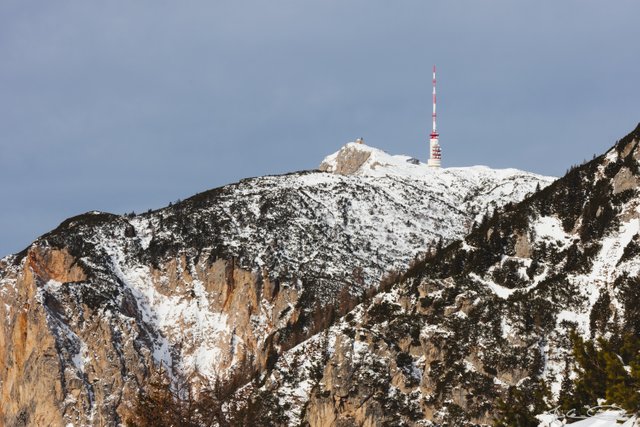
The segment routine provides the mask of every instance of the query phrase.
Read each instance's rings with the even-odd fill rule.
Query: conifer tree
[[[575,391],[572,399],[560,402],[565,410],[569,405],[578,410],[585,406],[596,406],[599,399],[605,399],[606,403],[620,406],[626,410],[637,413],[640,409],[640,338],[631,333],[624,333],[621,337],[613,335],[611,339],[601,338],[585,341],[574,332],[572,336],[574,357],[577,365],[577,377],[573,384]]]
[[[546,402],[550,397],[550,391],[546,384],[541,380],[525,380],[521,385],[510,387],[505,398],[499,400],[496,406],[497,413],[495,426],[500,427],[509,427],[513,426],[526,427],[537,427],[539,423],[535,416],[547,410],[547,406]]]

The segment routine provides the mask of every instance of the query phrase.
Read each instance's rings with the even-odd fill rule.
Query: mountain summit
[[[421,180],[436,180],[442,177],[451,176],[455,179],[464,175],[472,176],[485,174],[490,175],[497,179],[515,177],[530,176],[534,179],[540,176],[514,169],[494,169],[484,166],[449,168],[433,168],[415,158],[403,155],[392,155],[382,150],[357,142],[349,142],[338,151],[326,157],[319,166],[319,170],[336,174],[367,177],[381,177],[389,175],[406,177]]]
[[[406,176],[427,174],[431,169],[422,164],[416,159],[411,157],[399,155],[391,155],[379,149],[357,142],[350,142],[343,147],[338,151],[326,157],[320,165],[319,170],[344,175],[371,176],[383,176],[387,174]]]
[[[155,366],[162,365],[173,382],[190,376],[241,383],[272,368],[282,353],[322,330],[379,291],[384,277],[390,282],[394,272],[406,270],[414,258],[463,236],[484,216],[505,205],[517,202],[554,179],[516,170],[494,170],[484,167],[429,170],[426,166],[361,145],[350,144],[323,161],[322,170],[253,178],[198,194],[172,206],[135,216],[92,212],[70,218],[34,242],[25,251],[0,260],[0,388],[0,420],[9,425],[115,424],[126,420],[132,409],[129,403],[144,389]]]

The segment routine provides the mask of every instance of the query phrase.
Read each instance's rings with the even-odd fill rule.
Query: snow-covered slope
[[[10,425],[26,406],[43,407],[42,400],[66,408],[64,421],[87,423],[111,422],[127,415],[126,398],[135,394],[153,362],[161,363],[176,375],[197,371],[206,377],[247,377],[272,365],[281,352],[298,344],[377,291],[381,278],[393,270],[405,270],[416,255],[465,235],[474,222],[498,207],[518,201],[554,179],[515,170],[494,170],[484,167],[433,170],[363,145],[349,144],[323,162],[322,169],[334,172],[312,171],[248,179],[194,196],[173,206],[133,217],[94,212],[71,218],[35,242],[23,253],[3,259],[0,265],[0,293],[5,303],[0,306],[0,342],[7,342],[0,359],[22,361],[0,376],[2,396],[14,403],[3,411]],[[40,349],[21,345],[22,312],[34,319],[33,334],[49,338]],[[35,385],[59,389],[58,394],[43,396],[25,394],[21,374]],[[56,355],[45,375],[36,371],[29,358]],[[30,418],[35,423],[52,422],[49,409],[43,418]]]
[[[522,411],[542,412],[541,404],[553,405],[560,393],[564,376],[571,377],[574,367],[571,332],[589,338],[640,334],[640,278],[640,126],[603,155],[586,164],[571,169],[566,176],[516,205],[506,206],[473,228],[469,235],[415,264],[389,291],[376,295],[372,301],[358,306],[335,325],[285,353],[259,390],[274,397],[267,410],[288,419],[290,425],[319,422],[382,425],[387,422],[404,425],[489,425],[495,423],[499,398],[513,406],[523,403]],[[620,366],[620,375],[631,371],[631,366]],[[552,396],[544,397],[548,386]]]

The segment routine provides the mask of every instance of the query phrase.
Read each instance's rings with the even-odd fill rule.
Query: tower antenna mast
[[[434,137],[432,136],[438,137],[436,123],[437,114],[436,111],[436,68],[434,64],[433,69],[433,80],[432,78],[433,86],[432,95],[433,99],[433,103],[432,122],[433,126],[432,127],[432,132],[431,136]]]
[[[439,135],[437,131],[436,118],[437,118],[436,107],[436,67],[434,64],[433,69],[433,88],[432,95],[433,101],[432,124],[432,131],[430,135],[430,157],[428,161],[428,166],[438,168],[441,166],[441,149],[439,143]]]

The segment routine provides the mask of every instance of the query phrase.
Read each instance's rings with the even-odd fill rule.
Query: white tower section
[[[432,124],[432,131],[430,135],[430,157],[428,161],[428,166],[438,168],[441,166],[441,149],[439,143],[439,135],[437,131],[436,122],[436,68],[434,64],[433,69],[433,101]]]

